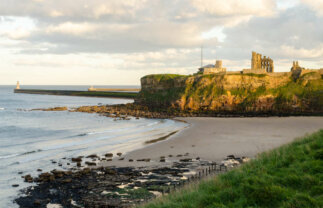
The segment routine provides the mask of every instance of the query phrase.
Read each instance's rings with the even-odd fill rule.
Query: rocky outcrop
[[[323,104],[323,82],[322,77],[319,71],[313,71],[296,77],[289,73],[248,74],[222,74],[200,75],[183,76],[179,75],[150,75],[146,76],[141,79],[141,91],[135,102],[138,104],[146,106],[150,109],[170,109],[174,111],[201,113],[206,112],[234,112],[232,113],[254,112],[323,112],[322,108]]]

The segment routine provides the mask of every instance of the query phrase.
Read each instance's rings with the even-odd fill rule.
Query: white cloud
[[[273,15],[275,7],[275,2],[272,0],[217,0],[191,0],[192,5],[202,12],[205,12],[211,15],[222,16],[246,15],[269,16]]]
[[[296,59],[305,59],[304,63],[316,66],[322,63],[323,33],[322,1],[296,0],[157,0],[108,0],[45,0],[0,0],[0,52],[2,59],[0,65],[0,83],[11,79],[16,80],[8,75],[4,75],[1,68],[25,74],[24,78],[31,77],[28,72],[50,74],[49,78],[41,77],[44,82],[54,84],[58,80],[70,81],[74,84],[88,83],[87,78],[98,79],[93,84],[103,83],[107,84],[111,83],[116,84],[117,79],[103,78],[107,76],[119,76],[124,80],[118,84],[134,83],[138,84],[140,76],[150,73],[193,73],[200,64],[200,45],[204,46],[205,63],[213,63],[215,59],[223,59],[224,65],[230,69],[238,70],[244,67],[249,67],[251,50],[255,50],[265,55],[273,57],[275,62],[275,69],[288,70],[290,61]],[[61,77],[61,70],[67,70],[69,78]],[[79,74],[79,80],[74,80],[72,73]],[[94,71],[100,74],[96,77]]]
[[[307,5],[312,9],[317,12],[318,15],[323,16],[323,0],[301,0],[303,4],[304,3],[306,5]]]
[[[66,34],[79,35],[83,35],[92,32],[94,32],[99,26],[94,24],[84,23],[78,23],[67,22],[57,25],[52,25],[46,28],[45,32],[48,33],[57,33]]]

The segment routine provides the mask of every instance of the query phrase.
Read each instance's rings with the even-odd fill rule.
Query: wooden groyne
[[[84,91],[64,90],[51,90],[31,89],[15,89],[14,92],[15,93],[37,94],[48,95],[56,95],[73,96],[77,96],[96,97],[101,97],[120,98],[133,99],[137,96],[138,92],[127,92],[107,91]]]

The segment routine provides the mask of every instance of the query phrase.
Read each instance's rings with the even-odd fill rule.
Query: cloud
[[[111,71],[115,74],[133,73],[138,72],[132,79],[137,82],[140,76],[149,73],[194,73],[200,64],[200,45],[204,47],[205,63],[213,63],[215,59],[223,59],[223,64],[229,69],[238,70],[249,66],[252,49],[275,59],[275,69],[285,69],[293,59],[302,59],[306,63],[316,66],[322,63],[323,30],[322,1],[296,0],[150,0],[77,0],[0,0],[0,54],[4,57],[0,68],[27,70],[35,69],[47,71],[65,69],[89,71],[94,70]]]
[[[315,16],[310,10],[301,6],[297,6],[283,11],[278,15],[268,18],[261,17],[253,18],[248,22],[231,28],[225,28],[223,32],[227,35],[225,41],[222,45],[222,48],[218,50],[218,54],[226,58],[232,57],[233,59],[237,58],[244,59],[249,58],[251,50],[254,50],[276,59],[287,58],[323,58],[321,51],[323,40],[323,27],[321,27],[323,20],[323,18]]]
[[[245,15],[268,16],[272,16],[274,14],[275,6],[275,1],[271,0],[229,0],[191,0],[192,5],[198,9],[199,11],[207,13],[211,15],[220,16],[224,16]]]
[[[318,15],[323,16],[323,0],[301,0],[302,3],[308,6],[318,14]]]

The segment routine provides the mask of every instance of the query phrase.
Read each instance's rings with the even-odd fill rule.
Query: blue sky
[[[154,73],[170,73],[191,74],[197,71],[200,64],[200,48],[202,44],[204,49],[205,64],[212,63],[217,59],[222,59],[225,67],[229,70],[239,70],[250,67],[251,50],[273,57],[276,71],[289,71],[293,60],[299,60],[300,64],[307,68],[323,68],[323,0],[181,0],[90,0],[0,0],[0,84],[14,84],[18,79],[22,84],[75,84],[96,85],[139,84],[141,76]]]

